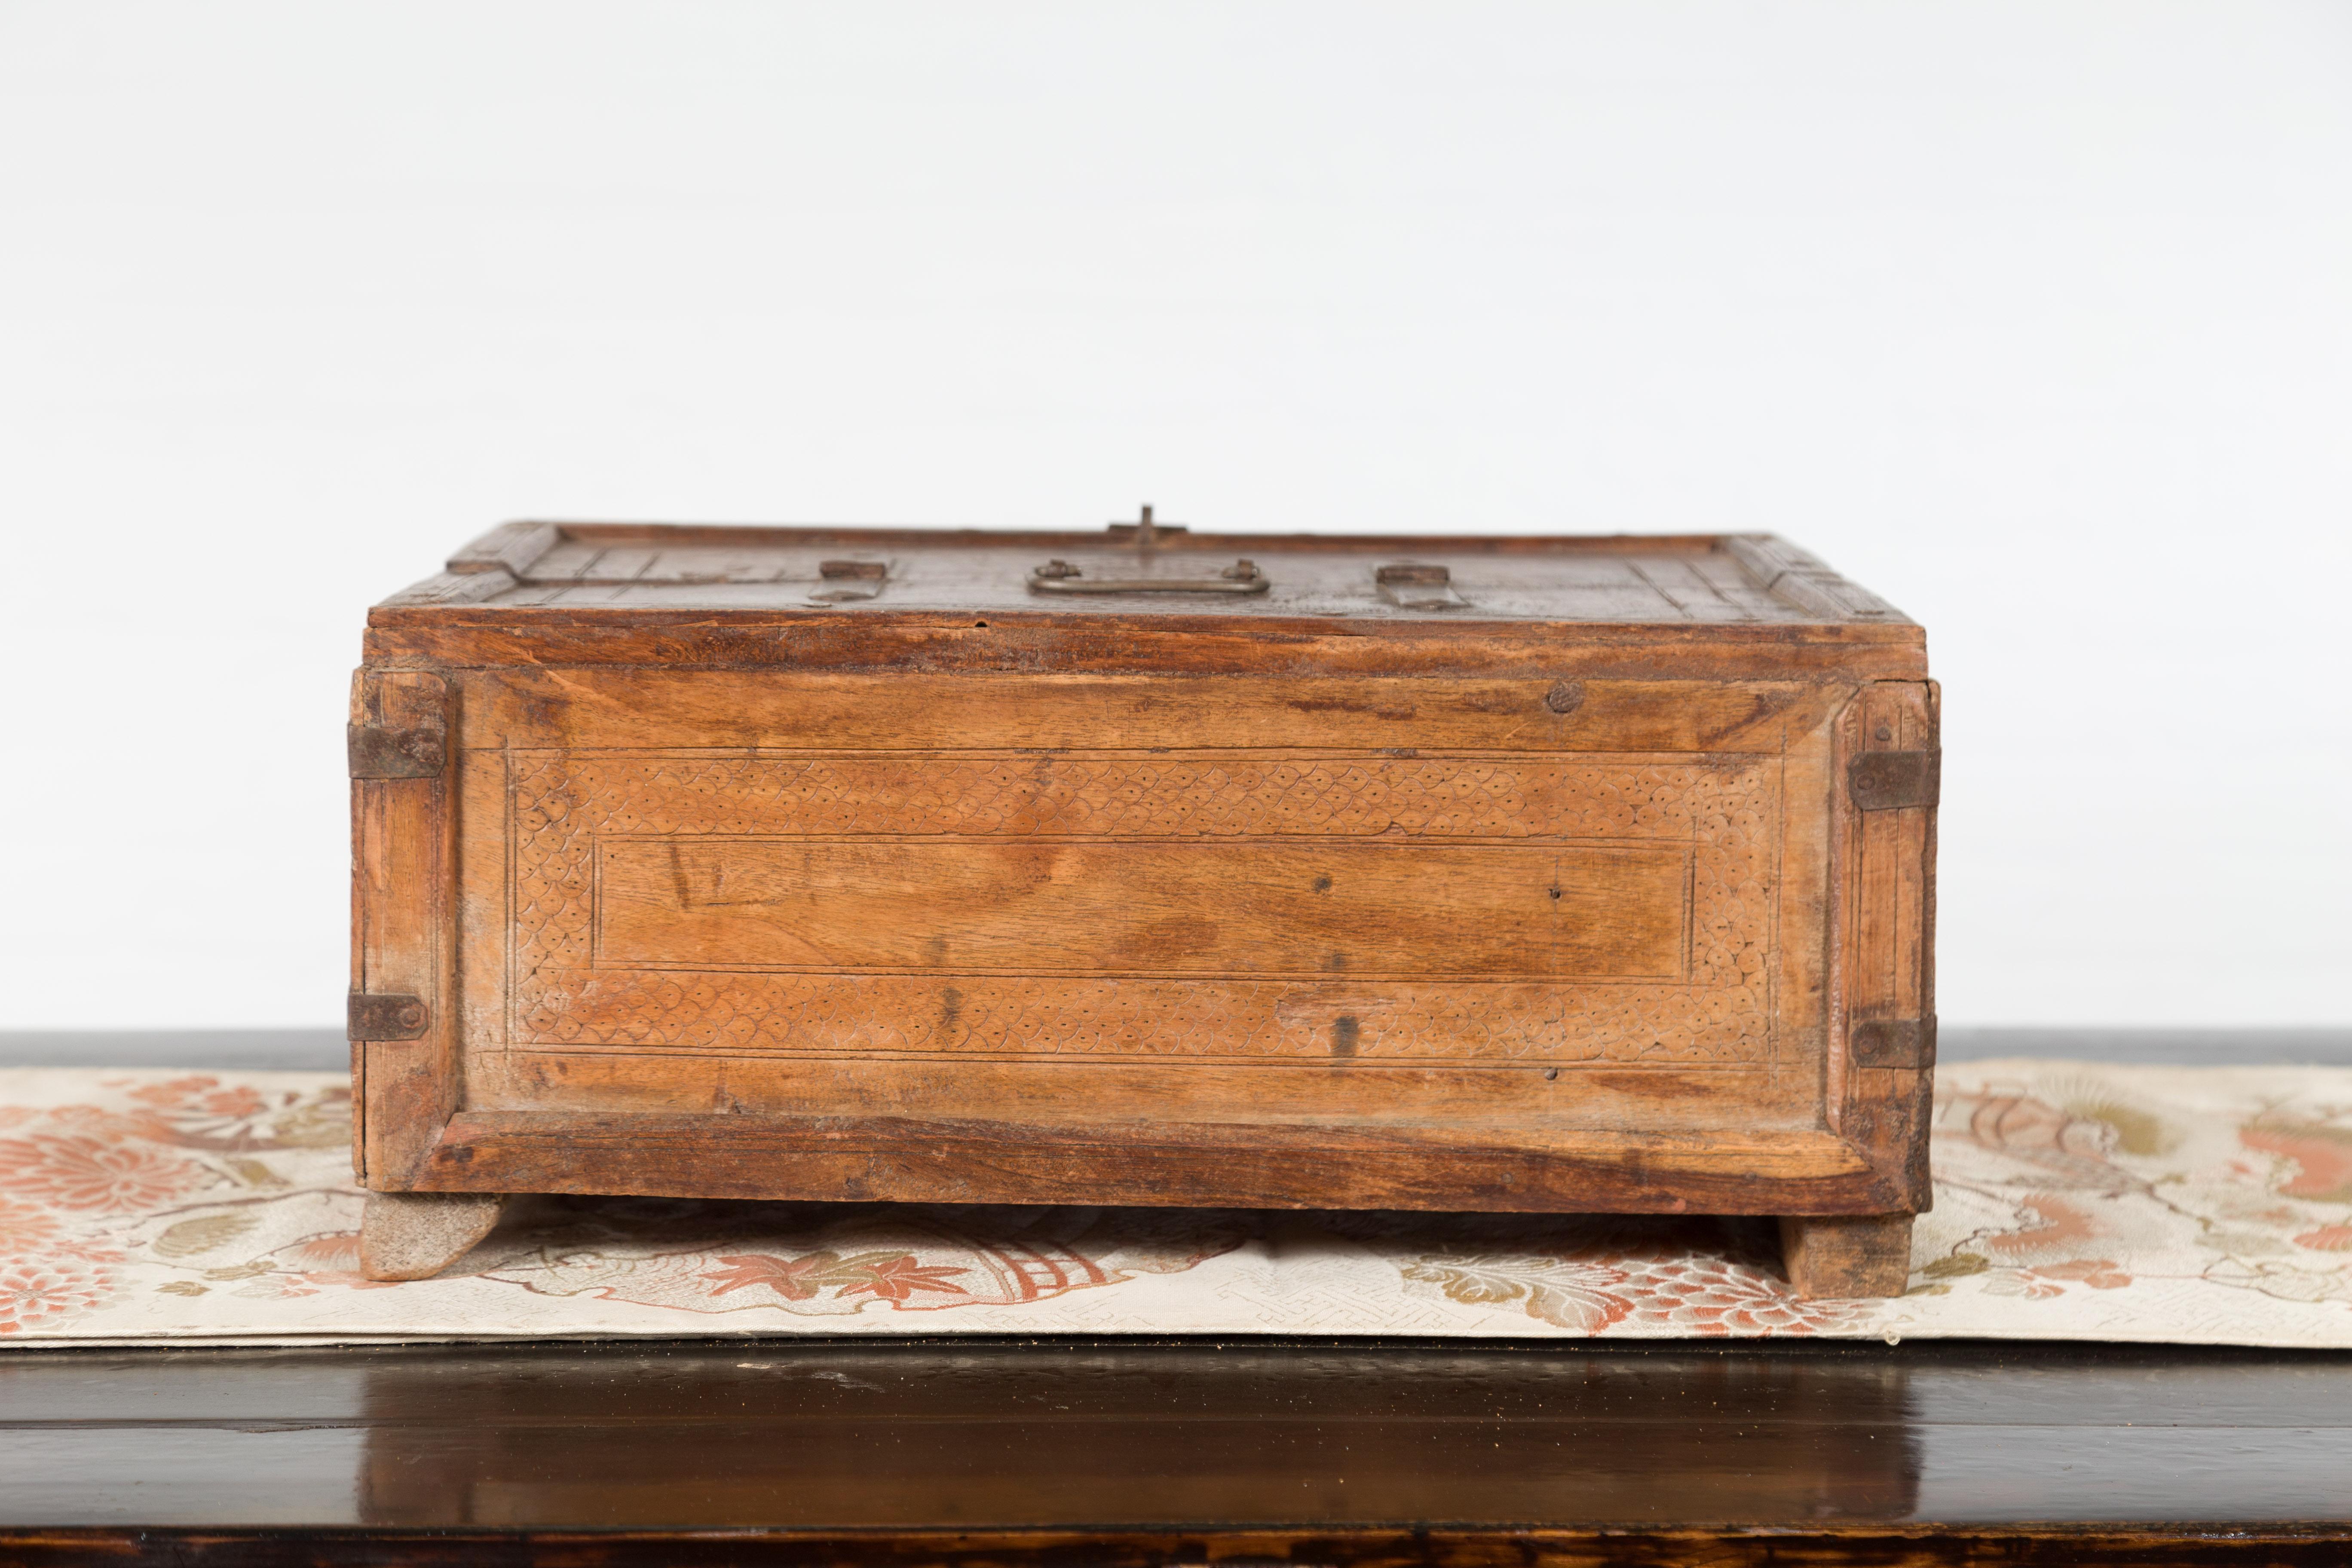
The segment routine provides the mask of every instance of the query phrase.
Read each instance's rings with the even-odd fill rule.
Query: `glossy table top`
[[[2002,1345],[1528,1348],[1507,1345],[1139,1342],[1133,1341],[400,1348],[17,1353],[0,1358],[0,1522],[15,1525],[271,1525],[590,1528],[750,1526],[829,1530],[1430,1525],[1807,1526],[1829,1520],[1885,1523],[2294,1521],[2352,1514],[2352,1355]]]

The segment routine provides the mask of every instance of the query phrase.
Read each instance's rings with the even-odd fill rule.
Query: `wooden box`
[[[437,1269],[486,1229],[498,1194],[546,1192],[808,1199],[1744,1214],[1780,1216],[1792,1279],[1811,1293],[1898,1292],[1927,1180],[1937,706],[1921,626],[1771,536],[1512,538],[1213,536],[1150,521],[1099,533],[509,524],[371,613],[352,711],[354,841],[353,1067],[371,1272],[404,1278]]]

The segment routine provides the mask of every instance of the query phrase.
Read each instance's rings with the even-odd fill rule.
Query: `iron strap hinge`
[[[1856,807],[1863,811],[1933,807],[1938,804],[1940,786],[1940,748],[1912,751],[1882,751],[1866,752],[1853,758],[1849,764],[1849,793]]]
[[[1866,1020],[1855,1023],[1851,1032],[1851,1062],[1858,1067],[1924,1069],[1934,1066],[1936,1043],[1936,1019],[1932,1015],[1922,1018]]]
[[[347,998],[348,1038],[355,1042],[389,1042],[421,1038],[429,1026],[429,1010],[422,998],[413,994],[351,992]]]
[[[394,728],[374,725],[352,724],[347,726],[347,749],[350,777],[356,779],[399,779],[439,777],[446,763],[446,731],[438,728]]]

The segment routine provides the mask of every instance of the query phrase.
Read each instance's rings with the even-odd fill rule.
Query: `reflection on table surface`
[[[2352,1354],[1974,1344],[1579,1347],[1477,1344],[931,1342],[12,1352],[0,1357],[0,1523],[817,1528],[1494,1523],[1675,1527],[2029,1521],[2306,1521],[2352,1516]]]

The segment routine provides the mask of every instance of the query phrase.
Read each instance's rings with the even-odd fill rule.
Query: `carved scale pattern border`
[[[1198,759],[1160,757],[818,754],[723,755],[511,752],[513,1041],[523,1047],[639,1047],[864,1054],[1082,1056],[1097,1059],[1329,1060],[1334,1020],[1352,1016],[1358,1059],[1439,1064],[1607,1061],[1757,1063],[1768,1057],[1775,783],[1769,760],[1385,757]],[[1301,982],[684,973],[590,968],[594,839],[602,834],[1275,835],[1652,839],[1696,846],[1690,984],[1426,983],[1333,986]]]

